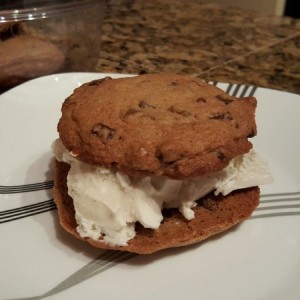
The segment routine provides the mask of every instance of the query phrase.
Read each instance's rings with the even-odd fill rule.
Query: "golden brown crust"
[[[239,99],[230,96],[216,87],[209,85],[194,77],[170,74],[149,74],[129,78],[96,80],[81,86],[66,100],[62,108],[62,116],[58,126],[58,130],[63,143],[77,158],[88,163],[101,165],[108,168],[115,167],[128,174],[140,173],[155,175],[163,175],[178,179],[195,177],[224,168],[233,157],[248,152],[252,146],[247,138],[256,134],[256,127],[254,117],[256,105],[256,98],[245,98]]]
[[[76,230],[76,226],[75,215],[72,198],[67,194],[66,177],[69,169],[69,165],[56,161],[54,193],[54,199],[57,205],[60,222],[64,229],[77,238],[82,239],[94,246],[99,248],[106,249],[120,250],[144,254],[152,253],[166,248],[177,247],[197,243],[211,236],[222,232],[248,218],[256,208],[259,202],[259,187],[236,191],[225,197],[220,196],[216,197],[211,194],[199,201],[198,206],[194,208],[195,218],[190,221],[186,220],[176,209],[169,209],[164,211],[164,219],[158,230],[146,229],[139,225],[136,228],[137,233],[134,239],[130,240],[127,246],[112,246],[99,241],[95,241],[89,238],[84,239],[80,237]]]

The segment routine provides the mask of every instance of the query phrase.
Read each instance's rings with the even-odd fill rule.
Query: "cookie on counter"
[[[50,42],[42,39],[31,36],[27,36],[17,35],[19,36],[14,36],[0,43],[0,86],[12,86],[20,83],[26,80],[40,76],[47,75],[58,71],[63,67],[65,60],[65,55],[57,46]]]

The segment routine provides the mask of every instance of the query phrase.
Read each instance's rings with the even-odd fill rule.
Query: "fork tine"
[[[253,97],[256,91],[257,87],[256,86],[252,86],[252,88],[248,96],[249,97]]]
[[[9,222],[25,218],[31,216],[50,211],[56,209],[56,206],[52,198],[49,200],[38,203],[21,207],[0,212],[0,224]]]
[[[271,197],[284,196],[282,197],[287,196],[296,196],[300,195],[300,191],[296,191],[294,192],[290,192],[280,193],[276,193],[262,194],[261,193],[260,198],[266,198]]]
[[[0,194],[12,194],[16,193],[29,192],[41,190],[50,189],[53,187],[53,181],[45,181],[47,182],[42,182],[29,184],[12,186],[0,186]]]
[[[230,94],[230,92],[233,86],[234,85],[230,83],[227,88],[226,91],[226,93]]]
[[[293,216],[300,215],[300,191],[296,192],[290,192],[282,193],[266,194],[260,195],[265,200],[260,200],[260,204],[253,214],[252,218],[262,218],[284,216]],[[276,205],[268,205],[272,203]],[[271,196],[273,198],[268,198]]]
[[[27,214],[22,214],[16,215],[8,219],[0,217],[0,224],[6,223],[9,222],[14,221],[28,217],[32,216],[46,212],[57,209],[55,208],[57,207],[53,205],[46,208],[39,209],[28,212],[25,213]]]
[[[233,92],[231,96],[237,97],[236,96],[241,86],[241,84],[237,84],[236,87]]]
[[[253,219],[265,218],[276,217],[293,216],[298,216],[300,215],[300,211],[295,211],[297,212],[285,212],[273,213],[263,214],[255,215],[250,218],[250,220]]]
[[[87,277],[87,279],[110,268],[115,265],[119,263],[127,260],[138,255],[135,253],[125,252],[123,251],[109,250],[106,252],[112,252],[107,254],[109,255],[102,256],[102,255],[96,258],[97,261],[92,265],[97,265],[97,269],[92,271]],[[88,269],[92,268],[93,269],[92,267],[88,268]]]
[[[50,200],[43,201],[38,203],[33,203],[35,204],[28,205],[21,207],[20,207],[13,209],[9,209],[4,211],[0,211],[0,216],[10,215],[19,212],[25,212],[28,210],[30,210],[45,206],[49,205],[53,205],[55,204],[53,200],[54,199],[50,199]]]
[[[274,210],[279,209],[283,209],[296,208],[300,208],[300,205],[296,204],[294,205],[277,205],[273,206],[259,207],[255,210],[257,211],[268,210],[273,209],[271,210],[276,209]]]
[[[240,98],[244,97],[249,87],[248,85],[245,85],[239,97],[242,97]]]
[[[290,198],[292,199],[284,198],[286,199],[282,198],[280,199],[276,199],[264,200],[260,200],[260,203],[264,204],[265,203],[273,203],[287,201],[292,201],[290,202],[299,201],[300,199],[300,198]]]

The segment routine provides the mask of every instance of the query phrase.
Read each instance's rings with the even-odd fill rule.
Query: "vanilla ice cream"
[[[68,192],[74,201],[75,217],[78,225],[77,230],[80,236],[97,240],[101,237],[104,242],[114,245],[127,245],[127,242],[135,236],[135,223],[138,222],[146,228],[158,229],[163,218],[162,213],[162,208],[178,208],[182,215],[189,220],[195,218],[192,208],[198,205],[195,201],[213,191],[217,195],[221,193],[225,196],[234,190],[270,183],[272,179],[266,162],[253,150],[248,153],[232,159],[226,168],[212,174],[189,180],[175,180],[164,177],[147,177],[129,176],[120,172],[116,172],[100,167],[89,165],[78,160],[70,155],[59,138],[53,144],[52,148],[57,160],[70,164],[70,170],[67,178]]]

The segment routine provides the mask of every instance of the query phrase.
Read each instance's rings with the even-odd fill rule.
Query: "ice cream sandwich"
[[[246,219],[253,213],[259,202],[259,185],[269,183],[272,179],[266,163],[252,148],[252,144],[249,139],[255,136],[257,131],[255,120],[256,99],[252,97],[238,98],[228,95],[223,91],[194,77],[174,74],[148,74],[138,76],[114,79],[108,77],[86,83],[76,89],[63,103],[61,117],[58,124],[59,137],[52,146],[55,157],[55,174],[54,199],[57,205],[60,223],[69,233],[99,248],[121,250],[144,254],[168,248],[194,244],[226,230]]]

